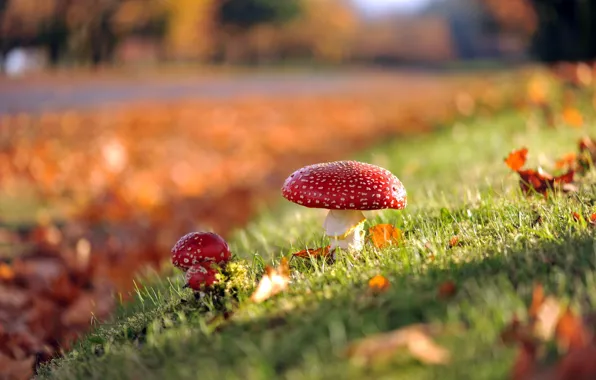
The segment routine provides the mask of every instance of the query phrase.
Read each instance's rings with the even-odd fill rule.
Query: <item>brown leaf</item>
[[[558,169],[574,168],[576,163],[577,158],[577,154],[575,152],[571,152],[564,155],[555,162],[555,168]]]
[[[25,380],[30,379],[33,375],[33,368],[35,360],[34,357],[29,357],[25,359],[21,360],[15,360],[11,358],[0,353],[0,379],[5,380]]]
[[[583,124],[583,117],[581,113],[576,108],[568,107],[563,110],[562,117],[565,123],[573,127],[581,127]]]
[[[509,168],[514,171],[519,171],[525,164],[527,160],[528,149],[524,147],[517,150],[512,151],[504,160],[504,161]]]
[[[383,248],[389,245],[397,244],[401,237],[401,231],[390,224],[377,224],[369,229],[369,233],[372,241],[375,247],[379,248]]]
[[[290,280],[289,273],[289,266],[287,258],[283,257],[279,266],[275,269],[268,266],[265,269],[266,273],[261,279],[256,289],[250,298],[253,302],[258,303],[262,302],[279,293],[286,289]]]
[[[591,335],[581,318],[573,313],[569,307],[567,307],[560,317],[556,325],[555,334],[558,344],[565,349],[570,350],[576,350],[585,347],[588,343]]]
[[[355,342],[348,346],[346,353],[348,357],[369,364],[378,361],[383,361],[391,358],[399,348],[407,348],[411,354],[420,361],[427,364],[447,364],[450,360],[450,353],[444,348],[436,344],[429,335],[429,329],[427,325],[415,324],[398,329],[387,333],[383,333],[371,336]]]
[[[368,290],[374,294],[379,294],[387,291],[390,287],[390,283],[388,279],[381,275],[376,275],[370,279],[368,283]]]
[[[522,342],[530,343],[534,341],[533,335],[531,331],[527,325],[521,323],[516,315],[512,319],[510,323],[504,328],[500,335],[501,339],[503,343],[507,344],[524,343]]]
[[[537,345],[527,342],[523,342],[519,345],[515,361],[513,367],[511,376],[512,380],[524,380],[531,379],[536,372],[538,367],[536,358],[537,352]]]
[[[327,247],[323,247],[316,249],[307,249],[294,253],[293,256],[301,258],[318,257],[328,257],[330,254],[330,246],[325,246]]]
[[[438,292],[438,297],[441,298],[449,298],[455,295],[457,288],[454,282],[450,280],[448,280],[439,285]]]
[[[596,346],[593,344],[586,345],[588,346],[571,351],[558,362],[553,372],[555,373],[554,380],[589,380],[596,379]]]
[[[66,326],[73,326],[78,327],[90,324],[92,318],[101,319],[107,317],[114,307],[115,303],[111,293],[111,288],[107,284],[104,286],[99,286],[92,292],[85,292],[72,304],[65,310],[61,317],[61,322]]]
[[[546,196],[548,190],[554,189],[556,185],[563,185],[561,189],[566,190],[564,186],[572,183],[574,178],[575,171],[572,169],[565,173],[556,177],[551,175],[544,171],[540,170],[527,169],[518,171],[520,178],[520,187],[525,194],[531,194],[532,192],[536,192]]]

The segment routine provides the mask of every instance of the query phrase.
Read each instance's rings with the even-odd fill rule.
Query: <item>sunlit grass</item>
[[[407,379],[503,379],[510,371],[513,351],[499,343],[498,334],[514,314],[523,316],[535,281],[543,283],[548,291],[584,310],[595,306],[596,254],[593,228],[572,218],[573,211],[585,215],[595,211],[596,194],[592,186],[584,186],[579,193],[543,199],[538,197],[526,198],[519,193],[517,176],[502,161],[509,151],[526,145],[530,151],[529,166],[543,165],[548,169],[549,160],[576,149],[576,140],[587,131],[568,128],[527,128],[528,114],[514,110],[497,115],[463,120],[431,135],[389,141],[373,150],[352,157],[386,167],[400,178],[408,190],[409,207],[403,211],[390,210],[373,214],[366,223],[392,223],[403,231],[404,244],[383,249],[367,246],[359,258],[343,255],[332,265],[320,260],[291,260],[292,282],[288,291],[258,306],[247,301],[252,289],[245,289],[238,295],[240,307],[234,306],[231,300],[196,300],[183,286],[179,275],[168,279],[152,275],[144,282],[152,285],[138,288],[135,303],[123,307],[115,320],[98,328],[63,358],[42,369],[42,377],[61,379],[81,378],[206,379],[252,379],[275,378],[298,379],[402,378]],[[280,198],[279,203],[270,205],[259,217],[229,239],[234,253],[248,262],[251,280],[258,280],[264,268],[301,249],[327,245],[321,226],[325,213],[286,202]],[[400,354],[390,365],[369,369],[350,365],[343,354],[346,345],[357,338],[418,322],[435,322],[445,325],[464,325],[458,332],[447,332],[437,339],[454,354],[451,365],[436,367],[422,365]],[[366,282],[377,273],[385,276],[392,282],[389,291],[375,298],[366,294]],[[438,286],[446,280],[455,281],[458,291],[454,298],[444,300],[437,297]],[[236,311],[230,319],[213,321],[222,305]],[[461,244],[450,248],[449,240],[456,235]]]

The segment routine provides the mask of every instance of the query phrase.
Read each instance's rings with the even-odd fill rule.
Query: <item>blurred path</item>
[[[181,78],[131,79],[118,80],[76,79],[71,81],[57,80],[44,80],[0,81],[0,114],[23,112],[36,112],[54,110],[77,109],[113,105],[131,102],[150,100],[164,101],[182,98],[226,98],[239,96],[320,94],[342,92],[349,89],[353,90],[361,86],[369,87],[376,84],[387,84],[387,80],[397,86],[395,90],[408,90],[408,85],[438,85],[437,78],[453,75],[417,70],[403,70],[399,72],[385,73],[374,72],[352,73],[340,72],[248,74],[241,75],[179,79]]]

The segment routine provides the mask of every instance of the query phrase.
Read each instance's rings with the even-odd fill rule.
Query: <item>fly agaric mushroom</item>
[[[212,285],[217,282],[216,274],[218,273],[216,269],[210,266],[210,263],[206,263],[209,265],[204,264],[200,264],[192,266],[186,271],[185,276],[185,281],[188,287],[196,291],[204,290],[204,288],[208,288]]]
[[[297,170],[286,179],[282,188],[282,196],[290,201],[309,208],[323,208],[329,210],[323,225],[326,233],[331,239],[330,252],[337,247],[357,251],[362,249],[364,237],[364,232],[363,228],[366,218],[362,211],[368,210],[391,209],[404,209],[407,204],[407,197],[405,188],[399,179],[386,169],[371,164],[354,161],[337,161],[310,165]]]
[[[180,238],[171,250],[172,260],[173,265],[186,272],[189,268],[195,265],[207,262],[212,262],[223,265],[230,260],[231,256],[228,244],[221,236],[211,232],[191,232]]]

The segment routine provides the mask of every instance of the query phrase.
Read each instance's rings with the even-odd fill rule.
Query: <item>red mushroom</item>
[[[208,262],[213,262],[224,266],[231,258],[229,247],[225,240],[220,236],[211,232],[191,232],[180,238],[171,251],[173,265],[186,272],[192,266]]]
[[[211,267],[210,263],[206,264],[200,264],[192,266],[186,271],[185,275],[185,279],[187,286],[196,291],[200,291],[208,288],[217,282],[216,276],[218,272],[215,268]]]
[[[362,250],[364,234],[363,226],[366,219],[362,211],[367,210],[392,209],[404,209],[407,204],[407,197],[405,188],[399,179],[386,169],[371,164],[354,161],[337,161],[306,166],[294,172],[286,179],[282,188],[283,198],[308,208],[322,208],[330,210],[324,223],[325,232],[331,239],[330,251],[337,247],[357,251]]]

